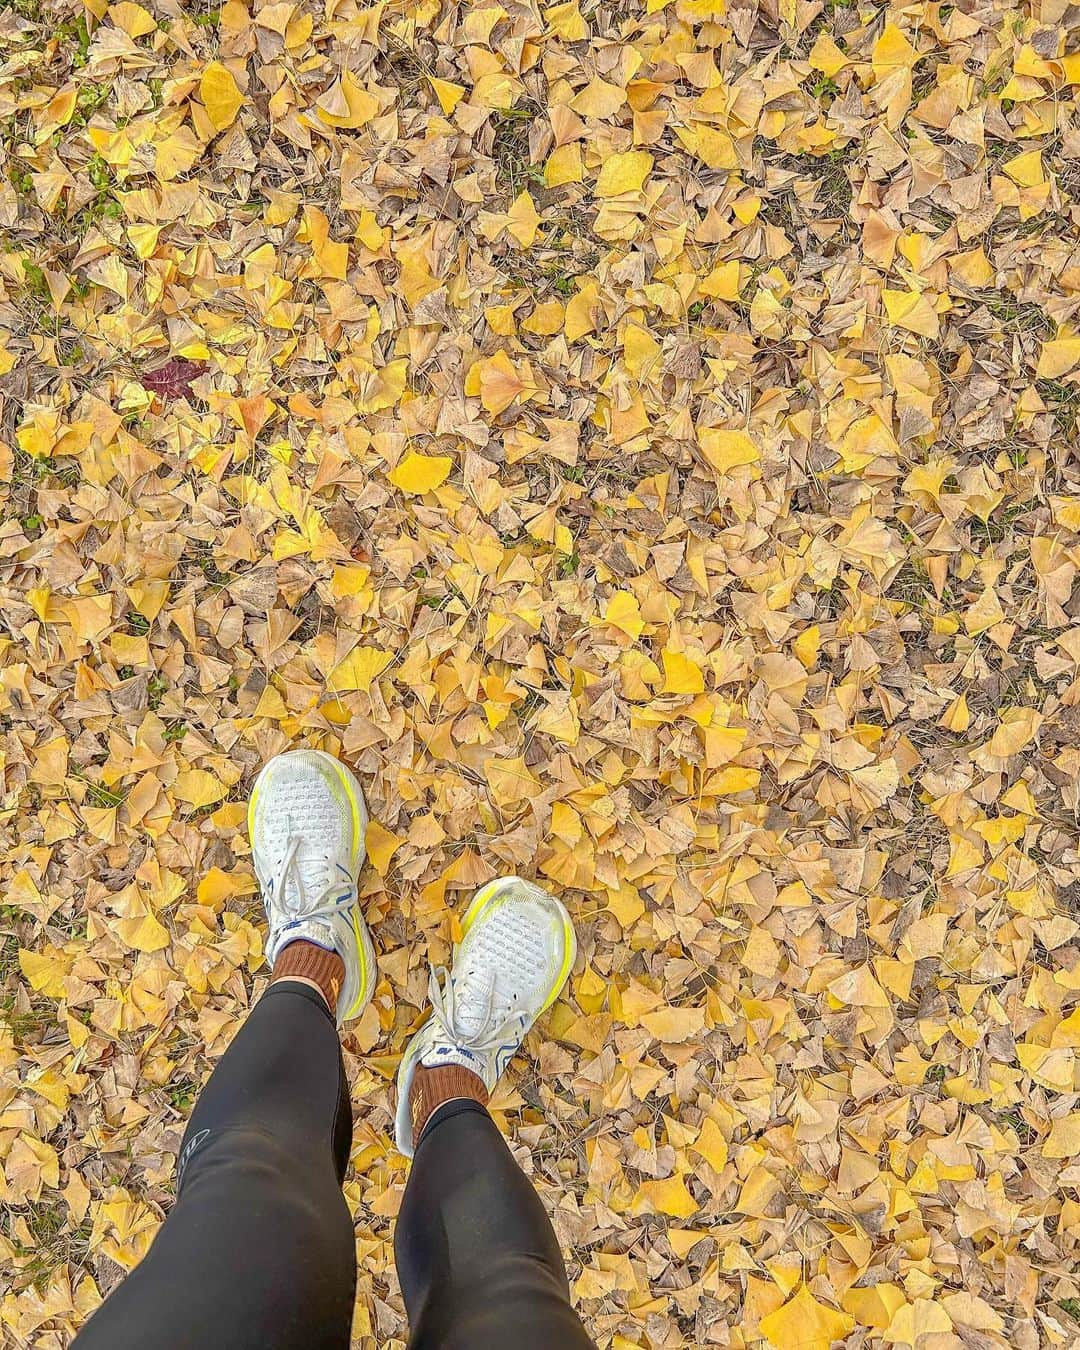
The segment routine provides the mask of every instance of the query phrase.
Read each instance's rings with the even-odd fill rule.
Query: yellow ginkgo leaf
[[[405,842],[404,838],[388,830],[376,821],[370,820],[367,826],[365,838],[368,857],[378,873],[382,876],[386,876],[394,852]]]
[[[230,70],[221,61],[214,61],[204,70],[200,83],[200,96],[212,124],[217,131],[222,131],[233,123],[244,101],[235,79]]]
[[[1040,354],[1036,374],[1038,379],[1056,379],[1075,370],[1080,363],[1080,337],[1068,336],[1045,341]]]
[[[356,691],[368,692],[375,678],[389,665],[393,658],[391,652],[368,646],[356,646],[330,673],[327,682],[329,690],[338,693]]]
[[[820,625],[815,624],[802,632],[792,643],[792,648],[797,658],[808,671],[816,664],[821,646],[822,638]]]
[[[391,482],[402,491],[414,495],[432,491],[446,481],[452,469],[454,461],[451,456],[430,456],[410,450],[403,459],[388,475]]]
[[[465,382],[465,393],[469,396],[479,396],[485,411],[493,415],[499,414],[524,395],[528,396],[532,389],[524,380],[505,350],[500,348],[493,356],[476,361],[471,368]]]
[[[662,1042],[675,1043],[698,1037],[705,1031],[706,1016],[704,1008],[688,1007],[664,1007],[643,1015],[641,1021],[651,1036]]]
[[[705,688],[704,674],[700,667],[684,653],[674,651],[665,646],[661,653],[664,672],[664,681],[662,692],[672,694],[701,694]]]
[[[580,41],[588,35],[589,28],[581,13],[577,0],[566,0],[566,2],[545,8],[543,12],[545,22],[551,32],[569,42]]]
[[[831,79],[842,69],[851,63],[851,59],[827,32],[821,32],[818,36],[809,55],[809,62],[812,67],[820,71],[827,77]]]
[[[297,6],[289,0],[278,0],[278,2],[262,6],[254,17],[254,21],[257,26],[277,33],[284,38]]]
[[[603,162],[596,185],[596,195],[600,197],[612,197],[623,193],[639,191],[653,166],[653,157],[648,151],[631,151],[611,155]]]
[[[200,881],[196,892],[199,903],[208,905],[216,910],[220,910],[226,899],[231,897],[251,894],[258,888],[255,879],[250,873],[227,872],[216,866],[210,868],[206,874]]]
[[[449,118],[466,92],[465,86],[433,77],[429,77],[429,82],[438,100],[443,113]]]
[[[1070,1158],[1080,1155],[1080,1112],[1074,1112],[1052,1122],[1050,1131],[1043,1144],[1042,1155],[1049,1159],[1059,1159]]]
[[[717,263],[701,281],[698,288],[699,293],[707,297],[728,301],[736,301],[740,296],[740,265],[738,259]]]
[[[170,937],[167,929],[152,914],[148,913],[139,917],[121,918],[113,920],[112,927],[125,945],[134,950],[149,953],[165,949],[170,945]]]
[[[935,1343],[938,1337],[947,1336],[953,1329],[952,1319],[941,1304],[931,1299],[917,1298],[912,1302],[905,1302],[896,1309],[883,1338],[894,1345],[916,1347]]]
[[[119,2],[111,5],[108,11],[108,19],[131,38],[136,39],[156,31],[157,22],[147,9],[132,0],[119,0]]]
[[[704,428],[698,432],[699,443],[704,457],[717,472],[722,474],[740,466],[755,464],[760,460],[760,451],[750,436],[743,430],[719,428]]]
[[[617,628],[635,641],[641,634],[645,626],[642,618],[639,604],[635,596],[628,592],[617,591],[610,598],[605,609],[604,622]]]
[[[224,796],[227,790],[225,785],[211,773],[202,769],[189,769],[179,772],[173,784],[173,792],[180,801],[185,802],[195,809],[199,809],[218,801]]]
[[[515,239],[522,248],[529,248],[535,240],[540,222],[540,217],[536,210],[534,202],[528,191],[522,191],[512,205],[506,216],[508,233]]]
[[[35,1070],[23,1081],[29,1089],[49,1102],[62,1112],[66,1111],[71,1095],[71,1091],[64,1079],[53,1070]]]
[[[718,1172],[722,1172],[728,1161],[729,1151],[728,1145],[717,1122],[711,1118],[706,1118],[697,1139],[691,1146],[692,1151],[700,1156]]]
[[[855,1319],[850,1315],[818,1302],[804,1284],[794,1296],[780,1308],[761,1319],[760,1331],[777,1350],[830,1350],[834,1342],[843,1339],[855,1327]]]
[[[573,111],[584,117],[604,120],[613,116],[626,101],[626,91],[599,78],[595,78],[574,97],[570,105]]]
[[[1021,154],[1003,163],[1001,167],[1004,173],[1020,187],[1034,187],[1046,181],[1040,151],[1033,150]]]
[[[545,185],[552,188],[568,183],[574,183],[583,181],[584,172],[580,144],[575,141],[556,148],[549,156],[544,167]]]
[[[689,1218],[698,1213],[700,1207],[689,1190],[683,1176],[677,1174],[668,1178],[645,1181],[639,1187],[631,1204],[631,1211],[636,1214],[649,1213],[661,1213],[676,1218]]]
[[[140,259],[144,260],[151,257],[156,247],[161,230],[161,226],[157,225],[133,224],[127,228],[127,233],[136,254]]]
[[[329,126],[348,129],[357,129],[364,126],[378,114],[380,107],[378,99],[366,89],[351,72],[346,71],[317,102],[316,109],[320,120]]]
[[[870,1287],[854,1287],[848,1290],[841,1299],[842,1307],[862,1325],[881,1330],[888,1327],[897,1309],[907,1302],[902,1289],[895,1284],[884,1282]]]
[[[155,158],[155,171],[158,177],[165,181],[173,181],[185,174],[198,162],[205,150],[205,145],[188,126],[182,126],[176,132],[157,143]]]
[[[890,324],[929,338],[937,338],[940,330],[938,315],[924,293],[883,289],[882,298]]]
[[[19,964],[23,975],[35,991],[52,998],[61,998],[65,991],[63,980],[69,974],[73,959],[46,942],[38,952],[19,948],[18,954]]]
[[[966,696],[962,693],[954,699],[939,720],[939,725],[954,733],[964,733],[969,727],[971,718]]]
[[[1002,712],[999,723],[991,739],[989,748],[991,754],[1002,757],[1006,757],[1017,754],[1035,739],[1043,720],[1043,715],[1035,709],[1018,706],[1006,709]]]
[[[494,801],[501,807],[511,807],[523,801],[531,799],[539,789],[539,783],[521,755],[507,758],[489,758],[484,761],[484,773]]]
[[[919,54],[903,32],[895,23],[888,22],[874,45],[872,53],[872,68],[876,80],[880,80],[896,70],[911,70],[919,58]]]
[[[28,418],[17,430],[16,437],[20,450],[34,458],[44,458],[50,454],[62,431],[57,414],[52,410],[40,412]]]

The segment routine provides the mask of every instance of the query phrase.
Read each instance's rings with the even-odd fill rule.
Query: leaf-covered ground
[[[196,1092],[267,978],[243,810],[250,779],[266,757],[301,741],[344,754],[367,783],[374,821],[361,891],[381,957],[377,999],[345,1040],[357,1121],[350,1179],[360,1270],[356,1344],[400,1346],[406,1333],[389,1241],[406,1169],[390,1143],[392,1073],[472,887],[515,869],[557,888],[578,922],[582,953],[570,988],[496,1097],[497,1114],[554,1214],[582,1312],[601,1347],[1021,1347],[1074,1344],[1080,1333],[1080,957],[1077,798],[1080,685],[1080,321],[1080,12],[1064,0],[889,4],[842,0],[571,0],[567,3],[305,0],[207,9],[173,0],[8,0],[0,13],[0,819],[0,1344],[56,1350],[145,1249],[170,1202],[178,1141]]]

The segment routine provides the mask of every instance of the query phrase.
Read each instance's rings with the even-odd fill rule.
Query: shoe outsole
[[[353,864],[358,876],[366,856],[366,834],[368,815],[362,790],[356,777],[344,762],[324,751],[305,748],[305,753],[316,757],[330,769],[345,795],[351,811],[354,839]],[[376,958],[372,940],[357,899],[352,911],[352,927],[357,949],[360,971],[359,994],[349,1009],[336,1011],[339,1024],[358,1016],[370,1001],[376,980]],[[247,816],[249,839],[254,837],[255,810],[264,778],[281,756],[275,756],[264,765],[257,776],[249,799]]]

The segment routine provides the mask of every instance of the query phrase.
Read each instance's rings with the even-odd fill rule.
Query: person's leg
[[[351,1219],[340,1189],[351,1146],[351,1108],[335,1024],[361,1011],[372,995],[376,975],[372,945],[358,905],[357,882],[364,855],[365,808],[359,785],[344,765],[322,752],[297,751],[272,759],[256,781],[249,808],[252,853],[269,921],[266,955],[273,968],[272,985],[253,1010],[200,1096],[178,1156],[176,1203],[142,1263],[118,1286],[75,1339],[77,1350],[342,1350],[349,1346],[355,1278],[355,1243]]]
[[[540,1199],[516,1163],[485,1108],[490,1091],[539,1015],[555,1001],[573,965],[577,945],[569,915],[555,898],[518,878],[504,878],[481,889],[462,918],[462,941],[454,947],[452,971],[431,979],[432,1014],[407,1047],[399,1070],[396,1133],[399,1150],[415,1159],[396,1228],[395,1257],[411,1329],[410,1350],[589,1350],[593,1345],[572,1307],[562,1253]]]
[[[273,984],[256,1006],[205,1087],[186,1132],[178,1162],[178,1199],[144,1260],[113,1292],[74,1340],[75,1350],[295,1350],[348,1350],[355,1283],[355,1245],[352,1222],[340,1188],[351,1146],[351,1110],[335,1024],[320,994],[303,984],[284,981]]]
[[[475,1101],[458,1099],[442,1105],[429,1120],[416,1151],[395,1235],[396,1264],[411,1327],[410,1350],[595,1350],[571,1304],[563,1257],[543,1204],[516,1162],[484,1107]]]

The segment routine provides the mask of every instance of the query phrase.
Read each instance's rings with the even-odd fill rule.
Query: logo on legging
[[[207,1139],[210,1133],[210,1129],[204,1129],[197,1132],[184,1147],[178,1160],[177,1175],[177,1191],[183,1183],[185,1170],[190,1159],[195,1152]]]

